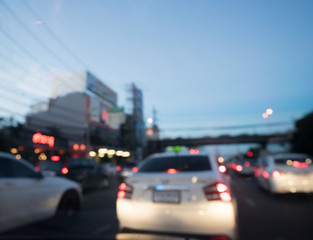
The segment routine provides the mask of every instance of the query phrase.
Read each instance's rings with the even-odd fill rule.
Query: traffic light
[[[253,152],[252,151],[248,151],[247,154],[248,157],[252,157],[253,156]]]

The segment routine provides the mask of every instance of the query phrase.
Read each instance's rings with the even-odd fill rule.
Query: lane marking
[[[112,225],[107,224],[109,225],[105,225],[92,232],[93,235],[98,235],[108,230],[111,226]]]
[[[247,204],[251,206],[251,207],[255,207],[255,202],[252,200],[248,198],[245,199],[245,200]]]

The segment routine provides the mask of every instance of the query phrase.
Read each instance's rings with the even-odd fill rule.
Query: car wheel
[[[57,210],[57,215],[56,213],[57,218],[62,220],[62,219],[66,220],[75,218],[77,216],[80,209],[80,200],[78,194],[73,190],[69,191],[67,191],[62,197]]]

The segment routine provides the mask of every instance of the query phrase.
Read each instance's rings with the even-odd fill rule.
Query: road
[[[313,239],[313,197],[304,195],[296,196],[292,195],[282,196],[273,196],[260,190],[253,179],[236,176],[232,176],[232,182],[233,194],[237,197],[239,218],[239,235],[241,240],[256,240],[260,239],[275,240]],[[77,220],[66,227],[53,224],[48,220],[40,223],[28,225],[0,235],[1,238],[12,237],[32,236],[41,237],[47,236],[52,237],[76,236],[78,237],[87,236],[100,237],[103,239],[118,232],[118,223],[115,208],[115,203],[118,184],[112,180],[110,187],[106,189],[92,191],[85,193],[83,208]]]

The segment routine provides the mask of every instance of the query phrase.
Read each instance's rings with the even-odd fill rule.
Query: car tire
[[[81,205],[80,200],[78,194],[75,190],[70,190],[66,192],[65,192],[62,197],[58,206],[56,216],[58,219],[59,220],[68,220],[76,218],[78,214],[80,209],[81,209]]]

